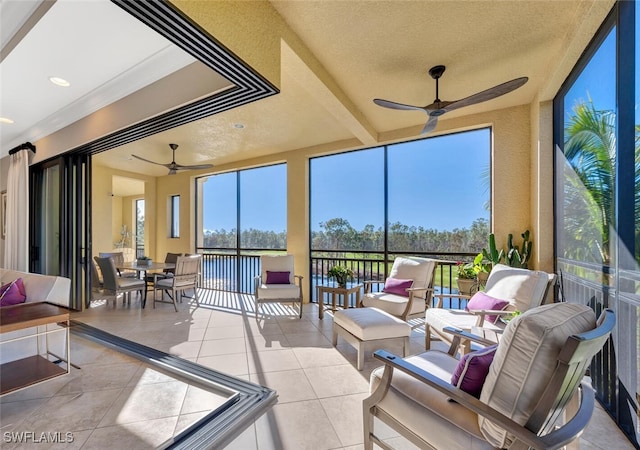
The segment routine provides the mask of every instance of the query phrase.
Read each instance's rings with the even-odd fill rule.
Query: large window
[[[311,187],[311,250],[385,252],[396,252],[427,253],[435,254],[445,252],[480,252],[489,231],[490,203],[490,128],[477,130],[336,155],[315,158],[310,161]]]
[[[287,182],[285,164],[270,166],[227,173],[199,179],[202,194],[202,248],[230,249],[236,248],[253,249],[286,249],[286,190]]]
[[[630,439],[638,446],[640,431],[638,416],[640,384],[640,330],[640,152],[638,148],[640,73],[640,20],[635,2],[617,3],[554,100],[556,264],[561,280],[560,292],[564,301],[588,304],[597,314],[605,307],[614,309],[617,316],[616,328],[610,341],[592,364],[591,375],[598,397]]]
[[[286,252],[287,194],[286,164],[273,165],[200,178],[195,181],[198,194],[197,245],[198,251],[204,255],[203,266],[205,287],[252,294],[254,277],[259,273],[259,255],[267,251],[271,253]]]

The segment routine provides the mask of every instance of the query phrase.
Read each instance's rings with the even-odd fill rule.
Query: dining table
[[[152,279],[147,277],[147,271],[162,271],[171,269],[175,269],[176,265],[175,263],[171,263],[151,261],[146,263],[138,263],[135,259],[134,261],[126,262],[115,265],[118,270],[135,270],[137,273],[137,278],[145,280],[148,290],[149,284]],[[146,292],[145,294],[145,299],[143,302],[143,309],[146,302]]]

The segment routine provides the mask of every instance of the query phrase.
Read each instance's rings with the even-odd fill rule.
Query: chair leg
[[[173,289],[172,291],[173,297],[174,298],[172,298],[175,311],[176,312],[178,312],[177,305],[177,300],[176,300],[178,292],[177,293],[176,289]]]
[[[302,318],[303,308],[303,302],[301,298],[300,301],[300,309],[299,318]]]
[[[426,350],[430,350],[431,341],[430,326],[427,324],[425,324],[425,348]]]

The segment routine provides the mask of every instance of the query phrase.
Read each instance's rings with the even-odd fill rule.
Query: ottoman
[[[369,307],[365,308],[355,308],[336,311],[334,317],[332,341],[334,348],[337,344],[338,335],[357,349],[357,369],[362,371],[364,360],[364,342],[377,342],[381,345],[385,342],[397,342],[403,344],[403,356],[406,356],[409,346],[409,337],[412,329],[409,324],[377,308]]]

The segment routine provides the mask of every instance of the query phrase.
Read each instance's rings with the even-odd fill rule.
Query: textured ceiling
[[[524,87],[497,99],[448,113],[441,120],[529,103],[535,99],[549,101],[583,49],[574,50],[567,58],[567,49],[581,33],[591,37],[614,0],[429,1],[271,1],[271,6],[280,22],[270,28],[284,28],[279,59],[281,77],[279,94],[135,142],[94,156],[94,163],[129,171],[161,176],[167,173],[164,168],[130,159],[131,153],[163,163],[171,160],[170,141],[180,144],[175,160],[182,164],[214,163],[218,165],[284,151],[313,147],[339,148],[341,142],[348,142],[351,148],[377,145],[383,133],[400,130],[405,138],[417,137],[427,115],[419,111],[394,111],[372,104],[375,97],[423,107],[435,99],[435,83],[426,72],[431,66],[442,64],[448,67],[440,82],[440,99],[457,100],[517,77],[526,76],[530,79]],[[255,43],[264,38],[248,26],[233,32],[255,34]]]

